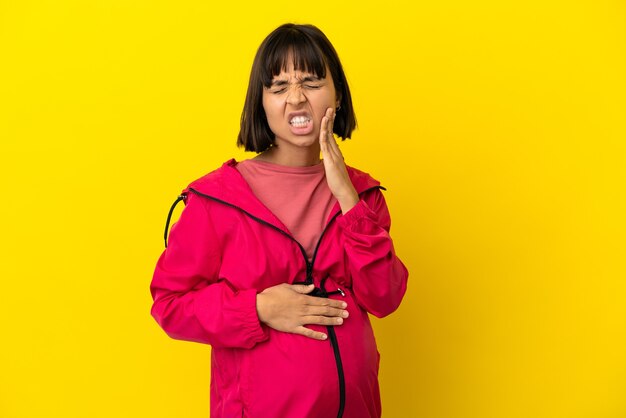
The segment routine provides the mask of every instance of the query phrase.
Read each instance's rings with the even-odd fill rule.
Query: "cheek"
[[[264,98],[262,103],[263,107],[263,108],[268,119],[271,119],[272,117],[276,112],[276,105],[271,102],[273,101],[269,98]]]
[[[270,109],[269,102],[269,98],[264,95],[262,99],[262,104],[263,108],[266,113],[267,114]]]
[[[329,90],[330,91],[325,91],[324,94],[320,95],[318,102],[320,106],[324,108],[324,113],[327,107],[334,107],[335,101],[335,97],[334,92]]]
[[[320,121],[321,119],[325,114],[328,108],[334,108],[334,103],[333,98],[329,95],[325,95],[324,97],[320,97],[316,102],[314,108],[315,108],[315,112],[319,117]]]

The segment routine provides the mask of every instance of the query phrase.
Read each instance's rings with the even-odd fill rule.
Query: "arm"
[[[172,226],[168,245],[158,260],[150,287],[153,302],[151,314],[166,333],[172,338],[209,344],[215,347],[231,347],[252,348],[255,344],[268,338],[267,330],[260,324],[256,309],[256,289],[237,290],[233,288],[227,280],[219,277],[219,268],[221,260],[221,249],[203,198],[190,193],[187,196],[186,205],[178,221]]]
[[[390,314],[397,309],[406,291],[408,275],[408,271],[400,259],[396,256],[392,240],[389,234],[391,221],[389,212],[383,195],[379,188],[370,193],[371,198],[366,200],[366,196],[362,197],[352,208],[337,218],[337,222],[342,229],[344,234],[345,249],[348,259],[353,291],[356,299],[360,306],[370,313],[380,318]]]
[[[349,270],[352,281],[352,289],[359,305],[377,317],[384,317],[397,309],[406,290],[408,271],[401,261],[396,256],[389,232],[391,220],[384,198],[379,189],[359,199],[346,168],[343,156],[332,133],[335,114],[334,108],[328,108],[321,122],[319,143],[322,153],[328,186],[340,204],[343,213],[336,219],[344,234],[344,247],[348,258]]]

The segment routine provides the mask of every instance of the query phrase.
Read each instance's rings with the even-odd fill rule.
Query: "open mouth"
[[[305,127],[310,123],[311,119],[305,116],[296,116],[290,120],[290,125],[297,128],[301,128]]]

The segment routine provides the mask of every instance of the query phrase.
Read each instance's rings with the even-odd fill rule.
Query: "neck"
[[[302,167],[315,165],[320,163],[320,147],[318,142],[309,147],[304,147],[288,146],[291,144],[276,144],[254,158],[257,159],[270,162],[281,165],[288,166]]]

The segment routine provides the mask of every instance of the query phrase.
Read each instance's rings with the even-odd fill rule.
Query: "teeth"
[[[297,127],[302,127],[306,125],[310,120],[310,119],[304,116],[295,116],[295,117],[291,119],[290,124]]]

